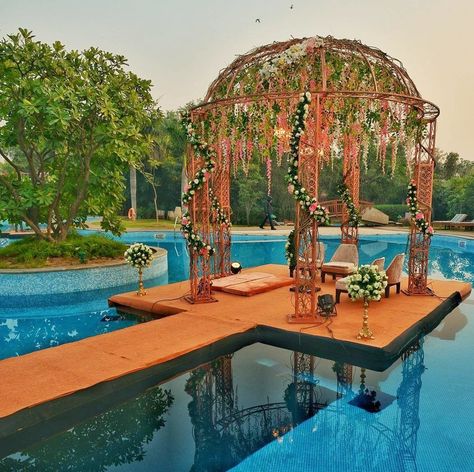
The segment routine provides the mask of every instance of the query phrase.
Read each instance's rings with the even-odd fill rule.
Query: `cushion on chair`
[[[322,270],[326,272],[334,273],[349,274],[353,273],[356,269],[356,267],[353,263],[345,262],[329,262],[322,265]]]
[[[348,277],[343,277],[345,278],[338,279],[336,282],[335,286],[336,290],[347,291],[348,289]]]

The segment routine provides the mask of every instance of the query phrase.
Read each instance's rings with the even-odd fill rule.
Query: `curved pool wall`
[[[137,270],[124,263],[102,265],[101,266],[45,269],[15,270],[0,270],[0,309],[14,309],[37,308],[61,305],[71,305],[96,300],[100,297],[107,299],[110,295],[133,289],[137,286]],[[162,249],[157,252],[151,266],[144,270],[144,282],[148,285],[154,285],[167,283],[168,260],[166,251]]]

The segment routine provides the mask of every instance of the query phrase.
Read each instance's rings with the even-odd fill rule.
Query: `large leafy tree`
[[[39,237],[50,240],[64,240],[72,227],[82,225],[88,215],[102,216],[102,228],[119,233],[122,228],[117,214],[124,200],[124,174],[130,166],[138,167],[141,157],[149,154],[152,148],[152,137],[142,130],[149,128],[155,105],[150,93],[151,83],[126,70],[126,58],[93,48],[81,52],[66,50],[60,42],[50,45],[36,41],[30,32],[21,28],[18,33],[0,40],[0,153],[6,165],[0,175],[0,220],[25,221]],[[46,224],[46,231],[40,230],[41,223]]]

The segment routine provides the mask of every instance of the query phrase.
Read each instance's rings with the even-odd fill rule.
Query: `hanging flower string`
[[[188,139],[193,148],[196,157],[202,157],[204,161],[204,166],[196,172],[192,180],[190,180],[185,191],[182,195],[182,205],[188,207],[195,195],[197,190],[201,189],[209,174],[215,170],[214,151],[210,149],[206,142],[202,141],[198,136],[188,113],[185,113],[182,118],[182,122],[187,134]],[[206,242],[202,240],[201,236],[196,232],[190,215],[187,210],[182,216],[181,225],[181,230],[187,242],[189,249],[197,252],[203,256],[209,256],[213,255],[215,250]]]
[[[358,227],[361,220],[360,214],[352,199],[351,194],[346,184],[343,183],[337,186],[337,191],[340,196],[342,201],[346,207],[348,211],[349,221],[350,226],[354,227]]]
[[[290,140],[290,152],[288,160],[289,167],[286,178],[288,185],[288,190],[299,203],[302,208],[308,211],[311,216],[319,223],[325,224],[329,222],[329,213],[326,208],[317,203],[316,197],[311,197],[299,181],[298,175],[299,155],[299,145],[301,137],[304,133],[305,129],[305,121],[308,115],[309,105],[311,101],[311,96],[310,92],[302,93],[292,121],[292,132]]]
[[[423,213],[418,207],[417,194],[417,187],[414,180],[411,180],[408,186],[408,195],[406,200],[413,222],[414,220],[415,225],[420,232],[429,237],[430,237],[434,234],[434,230],[432,226],[427,222]]]
[[[209,187],[209,195],[211,202],[211,206],[215,213],[216,217],[216,223],[220,226],[229,228],[232,226],[230,221],[223,209],[221,207],[217,197],[213,192],[213,190]]]

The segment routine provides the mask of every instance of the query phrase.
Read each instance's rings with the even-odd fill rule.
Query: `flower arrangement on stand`
[[[295,230],[293,230],[289,233],[285,248],[285,254],[288,264],[290,273],[290,277],[292,277],[297,263],[296,259],[295,246]]]
[[[144,288],[143,279],[143,269],[150,266],[152,262],[153,256],[153,250],[149,247],[141,243],[135,243],[128,248],[124,253],[124,257],[126,262],[131,266],[138,269],[139,280],[138,287],[137,296],[143,296],[147,293]]]
[[[408,186],[408,192],[406,202],[410,211],[411,217],[419,231],[429,238],[434,234],[434,230],[432,226],[426,220],[423,212],[419,209],[418,205],[417,196],[417,187],[414,180],[411,180]]]
[[[370,300],[380,300],[384,290],[387,285],[387,277],[384,271],[379,271],[378,267],[373,265],[361,265],[355,273],[348,277],[347,287],[350,298],[354,301],[358,299],[363,299],[364,303],[364,311],[362,328],[357,336],[357,339],[374,339],[373,334],[368,325],[368,308]]]
[[[349,225],[353,227],[358,227],[361,220],[361,217],[359,211],[355,205],[352,199],[351,193],[350,193],[349,189],[345,183],[341,183],[337,188],[337,191],[340,196],[342,201],[346,207],[348,211],[349,221]]]
[[[182,122],[187,134],[187,137],[193,148],[196,157],[202,157],[204,161],[204,166],[196,172],[194,176],[189,182],[181,198],[183,206],[189,206],[197,191],[202,188],[207,179],[209,174],[213,172],[215,168],[214,151],[208,145],[208,144],[200,139],[195,130],[192,122],[189,113],[185,113],[182,118]],[[189,211],[184,211],[181,222],[181,230],[187,242],[190,251],[194,251],[198,253],[202,256],[208,257],[214,254],[214,249],[205,241],[203,241],[201,237],[195,229]]]
[[[310,195],[300,182],[298,176],[299,154],[299,145],[301,137],[305,131],[305,121],[309,112],[309,105],[311,102],[311,95],[309,91],[301,94],[300,99],[293,117],[292,128],[292,132],[290,140],[290,151],[288,159],[288,170],[286,178],[288,185],[288,190],[299,204],[301,208],[307,211],[318,223],[325,224],[329,223],[329,211],[318,203],[316,197]]]

